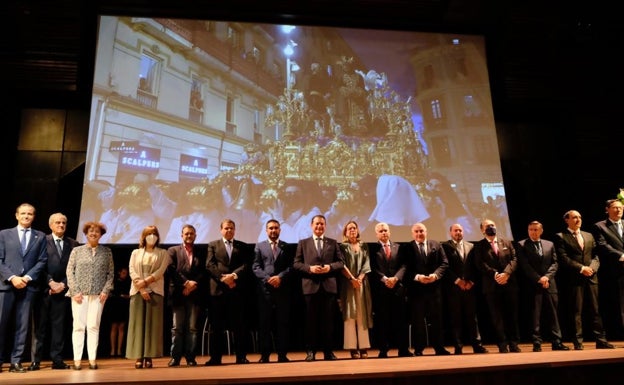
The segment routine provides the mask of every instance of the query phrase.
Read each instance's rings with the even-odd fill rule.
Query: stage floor
[[[500,354],[495,345],[487,345],[490,354],[473,354],[468,346],[463,355],[435,356],[432,349],[426,349],[423,357],[397,358],[395,349],[390,351],[390,359],[378,359],[376,350],[370,350],[368,359],[352,360],[348,351],[336,351],[338,361],[326,361],[304,362],[305,352],[289,352],[290,363],[259,364],[259,354],[247,355],[252,364],[240,365],[234,363],[235,356],[223,356],[223,365],[216,367],[202,366],[208,357],[198,357],[198,367],[186,367],[183,359],[181,367],[167,368],[168,357],[154,359],[154,369],[134,369],[134,360],[124,359],[98,359],[99,370],[88,370],[88,362],[83,361],[83,370],[52,370],[49,362],[42,362],[42,370],[25,373],[9,373],[7,363],[0,374],[0,385],[49,384],[97,384],[142,383],[161,384],[165,383],[190,384],[281,384],[313,382],[344,383],[354,381],[361,383],[411,383],[414,378],[428,379],[444,375],[448,379],[462,375],[486,374],[490,372],[511,373],[521,371],[529,373],[539,373],[546,369],[551,373],[552,369],[577,371],[584,366],[619,365],[624,364],[624,342],[613,342],[617,349],[598,350],[593,343],[586,343],[584,351],[551,351],[549,344],[543,344],[543,352],[532,352],[532,344],[523,344],[521,353]],[[517,381],[508,381],[507,385]],[[272,361],[277,358],[272,354]]]

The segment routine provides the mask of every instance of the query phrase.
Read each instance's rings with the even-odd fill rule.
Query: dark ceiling
[[[598,1],[582,3],[552,1],[458,0],[404,0],[266,1],[136,0],[115,1],[97,0],[5,0],[1,7],[6,29],[0,50],[2,71],[14,96],[25,107],[59,103],[68,108],[88,105],[90,89],[97,17],[98,13],[199,18],[253,20],[282,23],[287,21],[316,24],[343,24],[384,28],[485,34],[495,111],[498,119],[513,120],[538,118],[545,108],[564,108],[589,101],[576,98],[580,93],[592,95],[592,100],[615,97],[615,83],[609,80],[616,68],[614,47],[622,47],[621,17],[607,8],[601,9]]]

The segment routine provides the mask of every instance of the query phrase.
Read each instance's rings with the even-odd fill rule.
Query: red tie
[[[391,257],[391,252],[389,244],[384,244],[384,248],[387,259],[390,259]]]

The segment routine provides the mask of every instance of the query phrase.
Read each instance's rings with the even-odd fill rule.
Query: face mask
[[[145,240],[148,245],[155,245],[158,239],[157,235],[151,234],[147,236],[146,236]]]
[[[490,226],[485,229],[485,234],[489,236],[495,236],[496,234],[496,228]]]

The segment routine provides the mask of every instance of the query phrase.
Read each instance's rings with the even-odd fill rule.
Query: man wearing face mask
[[[518,316],[518,287],[514,272],[517,267],[517,261],[516,252],[511,242],[498,236],[496,230],[496,224],[491,219],[486,219],[481,222],[480,229],[484,235],[483,239],[475,244],[473,249],[476,268],[482,273],[482,287],[490,313],[500,353],[517,352],[522,351],[518,345],[519,339]]]

